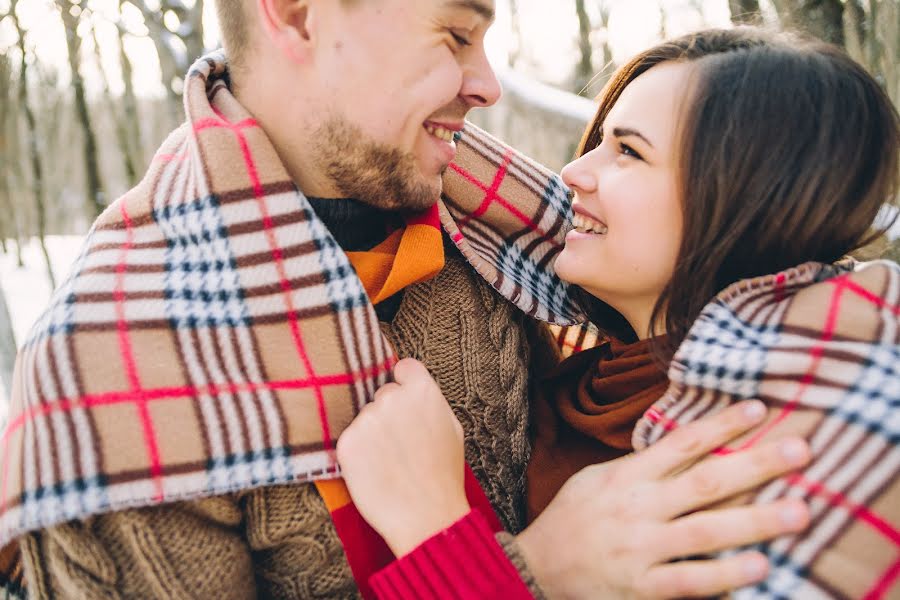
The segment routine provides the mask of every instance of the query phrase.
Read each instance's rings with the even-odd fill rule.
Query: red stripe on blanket
[[[120,202],[120,211],[125,225],[126,241],[120,246],[120,254],[116,270],[116,281],[114,293],[118,335],[121,355],[125,367],[128,380],[135,395],[133,402],[138,413],[144,436],[145,449],[150,463],[149,471],[153,479],[155,491],[154,500],[158,502],[163,499],[162,472],[158,445],[154,428],[143,393],[138,374],[128,327],[128,322],[125,312],[125,268],[128,253],[133,244],[134,238],[133,224],[127,211],[125,202]]]
[[[498,203],[525,225],[533,232],[538,234],[544,238],[552,247],[557,248],[562,247],[549,233],[540,228],[537,222],[529,218],[512,204],[498,193],[495,192],[492,197],[494,201]],[[451,163],[449,167],[468,181],[490,195],[490,188],[480,181],[473,175],[455,163]],[[461,231],[466,222],[471,219],[474,214],[459,221],[458,226]],[[508,165],[508,161],[500,167],[504,172]]]
[[[900,575],[900,558],[883,573],[883,574],[872,588],[864,595],[863,600],[880,600],[886,597],[887,593]]]
[[[835,288],[832,295],[825,324],[818,343],[810,350],[811,362],[807,372],[800,381],[798,390],[793,399],[783,407],[777,417],[768,423],[746,441],[738,450],[751,448],[783,421],[796,409],[819,368],[824,351],[824,346],[833,336],[840,311],[841,299],[843,295],[849,275],[843,275],[828,282],[834,284]]]
[[[787,480],[790,485],[803,489],[827,501],[831,506],[844,508],[849,511],[854,519],[864,522],[871,526],[896,546],[900,548],[900,531],[885,519],[865,506],[852,501],[842,494],[828,489],[822,483],[806,479],[800,474],[788,476]]]
[[[279,284],[284,294],[284,299],[287,309],[289,325],[295,348],[307,374],[314,383],[310,387],[314,388],[323,440],[323,448],[328,449],[333,448],[329,420],[321,386],[316,383],[316,375],[301,334],[291,293],[292,289],[285,268],[281,249],[278,245],[274,231],[274,224],[265,202],[265,195],[248,141],[242,130],[247,127],[257,127],[258,123],[252,117],[235,124],[229,122],[223,113],[213,106],[211,107],[220,120],[202,119],[194,125],[194,132],[210,127],[223,127],[231,130],[237,138],[261,216],[264,229],[279,279]]]
[[[492,203],[499,198],[498,191],[506,175],[508,167],[512,157],[511,149],[507,149],[503,156],[502,163],[496,172],[490,186],[486,191],[486,195],[477,209],[473,212],[459,221],[458,226],[461,231],[472,219],[480,217],[487,211]]]

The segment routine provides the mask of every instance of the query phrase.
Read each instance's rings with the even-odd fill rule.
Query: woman
[[[855,265],[840,259],[878,236],[871,228],[883,203],[897,197],[900,119],[883,90],[859,65],[831,46],[745,28],[694,33],[643,52],[616,73],[602,94],[598,113],[583,137],[578,159],[563,169],[562,180],[574,191],[572,229],[554,266],[559,277],[580,287],[592,321],[606,333],[611,342],[563,361],[545,378],[544,395],[533,408],[533,454],[528,472],[529,518],[539,514],[568,479],[594,463],[609,461],[650,445],[670,431],[743,398],[760,397],[772,408],[768,422],[720,455],[753,446],[760,440],[800,434],[809,439],[814,459],[805,472],[732,501],[741,504],[779,497],[807,496],[813,505],[813,525],[805,534],[782,538],[759,549],[774,565],[768,580],[745,592],[766,597],[880,597],[897,592],[900,489],[900,268],[889,262]],[[385,596],[399,595],[398,578],[419,552],[431,552],[469,511],[460,487],[461,440],[448,410],[436,418],[439,393],[422,368],[402,361],[397,380],[343,435],[337,448],[348,486],[360,511],[388,542],[409,555],[385,573],[379,588]],[[377,488],[400,464],[390,453],[435,465],[421,489],[439,490],[420,501],[392,502]],[[416,410],[429,417],[429,445],[394,424],[414,422]],[[635,494],[634,504],[679,513],[662,498]],[[437,515],[414,532],[401,525],[408,514]],[[615,578],[635,575],[612,571],[603,598],[616,596]],[[378,455],[359,450],[392,435]],[[524,556],[530,565],[540,564],[539,556]]]

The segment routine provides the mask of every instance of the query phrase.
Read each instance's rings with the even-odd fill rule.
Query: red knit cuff
[[[373,575],[369,581],[378,599],[385,600],[421,600],[454,598],[464,600],[480,600],[490,598],[502,598],[512,600],[531,600],[533,597],[497,541],[484,516],[476,510],[472,510],[449,528],[431,537],[410,553]]]

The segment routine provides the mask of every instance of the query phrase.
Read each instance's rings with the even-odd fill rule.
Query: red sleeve
[[[370,584],[379,600],[421,600],[440,599],[479,600],[498,598],[509,600],[534,600],[532,595],[497,541],[484,516],[476,510],[472,510],[464,517],[445,530],[428,539],[410,553],[392,563],[371,577]]]

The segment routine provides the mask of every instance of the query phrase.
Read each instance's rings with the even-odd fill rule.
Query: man
[[[505,150],[495,187],[479,178],[477,165],[449,167],[467,111],[495,103],[501,92],[483,51],[494,8],[492,0],[219,0],[217,7],[229,63],[217,54],[195,64],[185,87],[186,124],[167,139],[142,183],[111,206],[98,220],[70,279],[62,286],[20,356],[3,467],[0,542],[19,539],[28,589],[37,597],[232,597],[335,598],[368,594],[368,576],[384,564],[383,549],[365,528],[336,477],[335,441],[378,386],[386,382],[396,355],[419,358],[433,371],[466,431],[471,502],[492,506],[505,530],[523,531],[523,483],[528,454],[527,421],[528,367],[537,338],[522,311],[563,322],[578,315],[543,260],[566,224],[529,224],[512,268],[454,233],[463,258],[437,227],[493,227],[494,212],[482,200],[510,192],[536,203],[524,210],[539,214],[541,201],[567,202],[565,190],[549,174]],[[740,539],[687,526],[660,531],[652,541],[676,547],[673,556],[689,556],[702,547],[739,545],[794,530],[803,523],[781,524],[770,507],[751,507]],[[502,547],[537,595],[542,584],[556,591],[598,575],[568,554],[526,549],[526,556],[539,557],[534,581],[514,538],[499,536]],[[680,574],[668,594],[675,596],[726,589],[765,575],[734,562],[701,564]],[[765,447],[738,458],[748,478],[725,483],[719,494],[752,486],[785,470]],[[579,515],[574,511],[547,511],[521,543],[578,546],[580,540],[552,538],[555,525]],[[437,209],[444,175],[469,188],[475,204],[458,197],[454,210]],[[720,442],[738,432],[734,421],[717,422],[695,435]],[[682,439],[671,447],[686,466],[710,446]],[[638,457],[617,472],[621,481],[652,479]],[[702,485],[692,485],[684,505],[697,508],[713,500]],[[467,143],[487,157],[492,140],[473,131]],[[683,476],[703,483],[718,473],[700,465]],[[607,532],[579,529],[585,544],[601,545]],[[584,477],[569,494],[588,490]],[[469,268],[467,260],[508,299]]]

